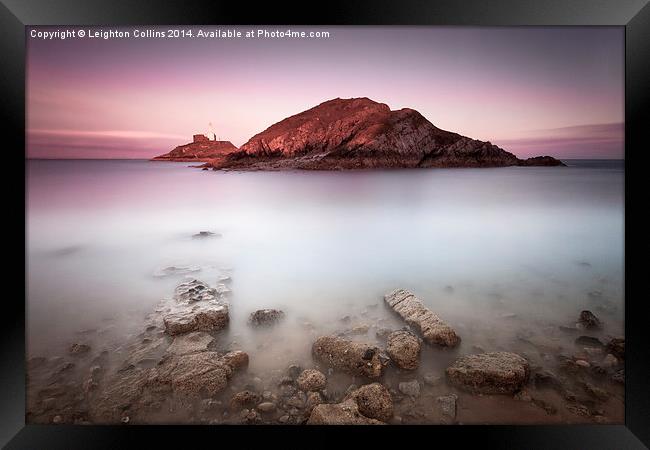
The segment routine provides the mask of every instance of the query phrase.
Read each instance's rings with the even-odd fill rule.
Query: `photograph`
[[[110,425],[625,425],[625,164],[626,32],[624,26],[252,25],[26,25],[25,36],[25,424]]]

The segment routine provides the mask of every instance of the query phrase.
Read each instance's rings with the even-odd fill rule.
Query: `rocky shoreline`
[[[233,342],[225,343],[222,338],[230,323],[230,276],[224,275],[214,286],[191,277],[178,285],[171,299],[165,301],[147,318],[142,331],[120,356],[85,342],[73,342],[67,355],[55,357],[33,357],[28,360],[27,423],[123,424],[136,423],[277,424],[408,424],[507,423],[509,409],[528,416],[531,423],[621,423],[623,401],[625,340],[621,337],[603,338],[601,319],[586,309],[571,323],[557,325],[554,330],[573,346],[552,346],[540,336],[523,333],[513,339],[513,348],[461,348],[461,333],[432,311],[414,293],[400,288],[384,295],[384,310],[402,322],[402,328],[385,329],[380,318],[358,325],[349,317],[342,318],[338,332],[321,335],[312,329],[311,362],[299,364],[286,360],[286,370],[255,374],[250,370],[251,356]],[[292,317],[271,305],[251,313],[246,326],[270,333]],[[426,372],[420,369],[428,359],[444,357],[451,361],[443,372]],[[494,421],[480,419],[487,410]]]

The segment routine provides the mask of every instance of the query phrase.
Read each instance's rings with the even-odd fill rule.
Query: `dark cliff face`
[[[211,161],[222,158],[231,153],[237,151],[237,147],[233,145],[230,141],[214,141],[206,140],[204,141],[194,142],[177,147],[170,152],[156,157],[152,160],[181,161]]]
[[[437,128],[417,111],[408,108],[392,111],[387,105],[363,98],[329,100],[313,108],[280,121],[253,137],[238,150],[212,161],[207,165],[217,168],[252,170],[308,169],[315,170],[329,170],[379,168],[474,167],[492,167],[526,165],[563,165],[552,157],[542,157],[520,160],[514,155],[488,142],[479,141]]]

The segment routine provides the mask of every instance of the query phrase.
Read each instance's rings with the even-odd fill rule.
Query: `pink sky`
[[[218,137],[239,146],[271,124],[332,98],[367,97],[387,104],[393,109],[408,107],[418,110],[436,126],[478,139],[488,140],[522,157],[546,154],[562,158],[623,158],[624,87],[623,29],[607,27],[540,28],[390,27],[309,27],[305,30],[328,30],[332,36],[327,39],[134,39],[125,40],[75,39],[42,41],[28,38],[27,83],[27,156],[31,158],[150,158],[191,140],[192,133],[206,132],[211,121]],[[58,27],[39,27],[51,31]]]

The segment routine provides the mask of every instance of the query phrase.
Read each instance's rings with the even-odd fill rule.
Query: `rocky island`
[[[168,153],[153,158],[153,160],[172,161],[184,162],[197,161],[201,162],[218,160],[235,151],[237,151],[237,147],[233,145],[230,141],[226,141],[216,140],[216,137],[212,140],[202,134],[193,135],[193,142],[176,147]]]
[[[523,160],[491,143],[474,139],[437,128],[417,111],[409,108],[392,110],[385,104],[366,98],[341,99],[337,98],[280,121],[254,136],[238,149],[229,148],[211,158],[209,151],[185,160],[210,160],[203,167],[218,169],[257,170],[283,170],[287,169],[330,170],[385,168],[419,168],[533,166],[563,166],[562,162],[550,156],[540,156]],[[177,160],[188,155],[187,150],[180,150],[183,146],[166,155],[155,158]]]

